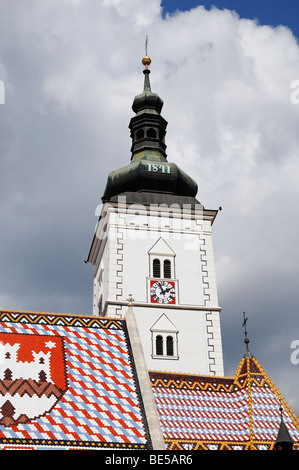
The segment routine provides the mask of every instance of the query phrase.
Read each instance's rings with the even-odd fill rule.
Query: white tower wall
[[[133,307],[147,363],[149,369],[188,373],[223,375],[223,365],[220,323],[220,309],[218,302],[212,240],[212,225],[216,212],[204,210],[199,204],[195,211],[189,207],[173,208],[127,205],[123,199],[121,204],[106,204],[99,222],[92,247],[91,256],[95,269],[93,314],[114,317],[124,317],[127,309],[129,294],[134,298]],[[150,294],[150,283],[155,281],[152,268],[153,259],[159,259],[163,265],[164,258],[171,261],[171,278],[164,279],[174,287],[175,298],[172,303],[161,304],[153,301]],[[167,355],[166,347],[167,337],[172,337],[172,355]],[[157,336],[163,350],[156,354]]]

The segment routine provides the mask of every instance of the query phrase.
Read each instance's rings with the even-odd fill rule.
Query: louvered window
[[[167,336],[166,341],[166,348],[167,356],[172,356],[174,355],[174,351],[173,338],[172,336]]]
[[[171,278],[171,262],[168,260],[164,260],[164,278]]]
[[[153,277],[156,278],[160,278],[161,274],[160,264],[160,260],[158,259],[154,259],[153,262]]]
[[[156,355],[163,355],[163,339],[161,335],[158,335],[156,338]]]

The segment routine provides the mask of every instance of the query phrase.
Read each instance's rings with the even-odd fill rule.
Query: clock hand
[[[162,287],[161,283],[159,283],[160,290],[161,294],[165,295],[165,292]]]

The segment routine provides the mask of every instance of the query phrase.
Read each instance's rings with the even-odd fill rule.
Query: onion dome
[[[150,71],[147,66],[152,62],[150,58],[146,56],[143,59],[143,64],[145,64],[145,68],[143,72],[145,76],[144,79],[144,89],[142,94],[135,96],[132,107],[133,111],[137,114],[141,113],[145,110],[151,111],[154,113],[160,114],[164,103],[162,99],[155,93],[151,91],[150,81],[149,77]]]
[[[102,200],[107,201],[114,197],[127,192],[133,193],[142,192],[151,192],[172,194],[178,196],[195,197],[197,192],[197,183],[185,173],[175,164],[167,161],[165,138],[167,125],[167,121],[161,116],[161,112],[164,102],[157,94],[152,92],[149,77],[150,71],[148,67],[152,60],[146,55],[142,61],[145,68],[143,71],[144,75],[144,85],[143,92],[135,97],[132,106],[135,116],[130,120],[129,127],[132,141],[131,152],[131,163],[122,168],[114,171],[109,174],[105,191]]]

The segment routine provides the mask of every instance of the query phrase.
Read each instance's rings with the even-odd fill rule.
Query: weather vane
[[[148,53],[148,35],[146,35],[145,46],[145,54],[147,57]]]

